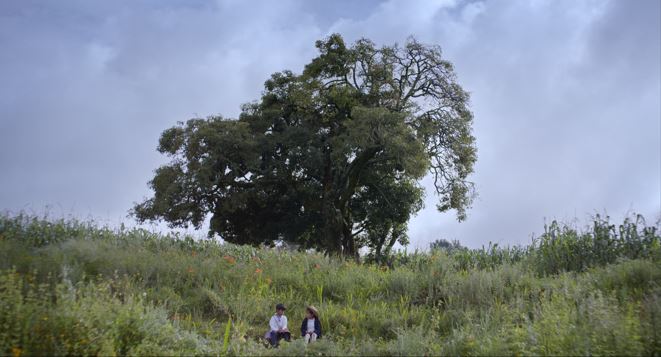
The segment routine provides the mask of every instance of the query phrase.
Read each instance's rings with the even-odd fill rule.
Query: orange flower
[[[236,263],[236,259],[234,257],[227,255],[222,258],[224,259],[230,264],[234,264]]]
[[[262,269],[258,268],[255,270],[256,275],[257,274],[261,274],[263,271]]]
[[[17,347],[13,347],[12,350],[12,356],[17,357],[19,357],[22,353],[22,349]]]

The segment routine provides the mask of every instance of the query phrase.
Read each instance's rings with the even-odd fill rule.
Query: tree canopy
[[[157,150],[171,158],[169,163],[157,169],[150,183],[155,195],[134,206],[133,213],[139,221],[164,220],[174,227],[192,225],[198,228],[210,217],[209,235],[219,234],[226,241],[243,244],[270,244],[281,240],[348,256],[357,256],[360,247],[368,246],[377,259],[388,252],[396,242],[407,244],[406,226],[410,216],[422,208],[424,193],[420,181],[428,172],[433,176],[438,211],[456,210],[458,219],[463,220],[474,196],[473,184],[468,179],[476,159],[475,140],[471,133],[472,114],[468,107],[468,95],[457,82],[452,64],[441,57],[440,47],[424,45],[411,38],[401,47],[397,45],[380,47],[365,38],[348,47],[339,34],[316,42],[319,53],[298,75],[290,71],[276,72],[267,80],[260,100],[244,105],[238,120],[218,116],[192,119],[163,131]]]

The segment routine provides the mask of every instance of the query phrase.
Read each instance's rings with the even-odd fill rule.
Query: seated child
[[[306,316],[303,320],[301,327],[301,331],[302,335],[305,339],[306,343],[314,342],[317,338],[321,338],[321,325],[318,317],[318,313],[317,309],[313,306],[308,306],[306,309]]]
[[[280,340],[284,338],[286,341],[290,341],[291,335],[287,327],[287,318],[284,314],[285,309],[286,310],[284,305],[280,303],[276,305],[276,312],[271,318],[269,323],[270,327],[270,331],[264,336],[268,339],[272,346],[278,346]]]

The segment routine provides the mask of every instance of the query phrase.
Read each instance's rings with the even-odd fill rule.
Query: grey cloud
[[[529,242],[530,234],[541,230],[545,218],[581,219],[598,209],[619,217],[633,207],[653,220],[661,214],[661,147],[660,10],[658,1],[438,1],[305,2],[183,1],[46,2],[32,1],[0,2],[0,132],[0,209],[41,208],[48,203],[78,214],[122,219],[133,202],[149,194],[146,184],[153,170],[165,160],[154,151],[159,133],[179,120],[219,113],[230,117],[238,115],[240,104],[258,98],[263,81],[273,72],[288,68],[297,71],[314,55],[314,41],[332,32],[341,32],[349,41],[365,36],[381,44],[401,43],[411,34],[423,42],[441,44],[446,57],[456,65],[459,81],[471,92],[479,157],[474,178],[480,195],[466,222],[457,223],[452,213],[437,214],[432,193],[427,196],[427,207],[409,225],[414,247],[425,247],[429,241],[440,237],[460,239],[465,245],[478,246],[490,241],[513,244]]]
[[[617,219],[633,208],[653,220],[660,214],[659,91],[659,3],[654,1],[580,2],[559,1],[457,2],[450,1],[421,4],[423,16],[402,2],[391,1],[364,20],[337,22],[335,30],[360,36],[363,32],[385,44],[412,34],[422,41],[441,44],[447,57],[456,65],[459,79],[472,94],[479,157],[474,178],[480,194],[466,222],[456,223],[450,215],[438,215],[434,210],[434,196],[428,195],[426,209],[411,222],[410,231],[415,247],[425,247],[431,239],[456,238],[471,246],[479,246],[490,241],[509,244],[529,243],[531,233],[540,233],[545,219],[587,220],[589,214],[605,210]]]
[[[158,2],[134,6],[132,2],[105,3],[95,6],[88,2],[3,4],[0,11],[2,35],[0,105],[0,163],[2,167],[0,197],[3,209],[18,210],[24,208],[39,210],[46,205],[61,206],[78,214],[123,217],[133,202],[148,194],[146,184],[152,171],[164,160],[154,150],[161,131],[180,120],[220,113],[229,116],[237,116],[240,104],[258,97],[263,82],[269,74],[278,70],[303,66],[304,57],[286,55],[293,53],[313,53],[313,42],[321,35],[309,16],[295,13],[296,3],[266,1],[257,7],[243,2],[225,2],[212,6],[191,6],[190,2],[168,3],[167,7]]]

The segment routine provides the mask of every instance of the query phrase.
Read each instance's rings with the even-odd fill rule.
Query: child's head
[[[315,318],[315,319],[318,318],[318,313],[317,309],[313,306],[308,306],[306,309],[306,318],[310,319]]]
[[[285,313],[284,312],[286,309],[284,305],[285,304],[278,303],[276,306],[276,314],[280,316],[281,316]]]

